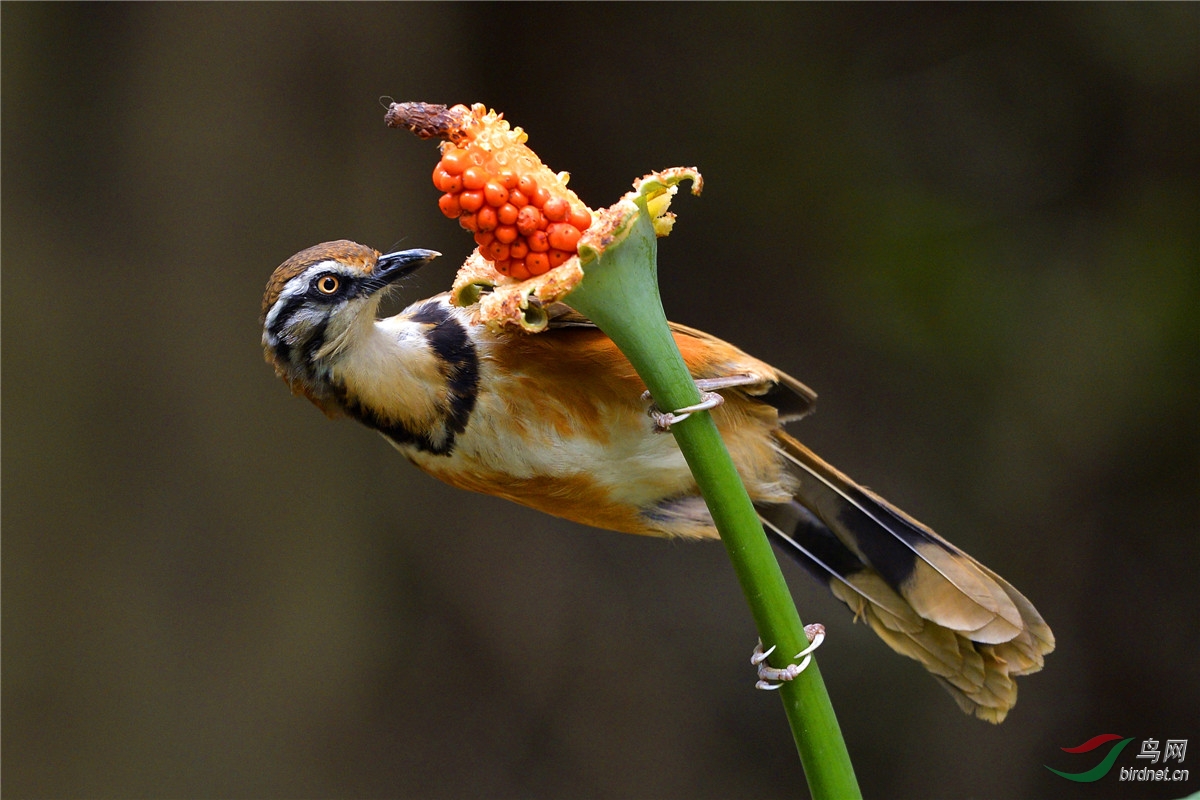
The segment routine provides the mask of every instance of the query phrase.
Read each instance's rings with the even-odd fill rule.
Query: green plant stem
[[[608,248],[585,269],[585,278],[565,300],[594,321],[617,345],[629,359],[660,408],[667,410],[691,406],[701,399],[669,329],[658,291],[656,262],[657,242],[644,200],[637,199],[641,212],[625,240]],[[779,667],[809,644],[782,573],[753,506],[709,413],[696,413],[671,428],[711,512],[749,604],[763,643],[779,646],[770,661]],[[814,660],[802,674],[779,690],[813,798],[860,798],[861,794],[832,705]]]

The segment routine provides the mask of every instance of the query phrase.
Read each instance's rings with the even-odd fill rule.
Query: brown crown
[[[348,240],[337,240],[312,246],[293,255],[276,268],[267,284],[262,307],[262,317],[265,319],[267,313],[278,298],[284,286],[294,277],[312,265],[322,261],[333,260],[367,274],[372,272],[380,255],[376,250]]]

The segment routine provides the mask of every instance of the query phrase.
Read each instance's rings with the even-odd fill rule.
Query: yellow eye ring
[[[319,278],[316,282],[316,287],[321,294],[331,295],[337,292],[340,286],[340,283],[337,277],[332,275],[326,275]]]

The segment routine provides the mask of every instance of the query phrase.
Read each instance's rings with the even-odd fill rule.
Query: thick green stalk
[[[700,401],[700,396],[669,330],[658,291],[656,264],[657,241],[644,200],[638,197],[640,213],[626,239],[603,250],[585,269],[585,279],[565,298],[569,304],[592,319],[623,351],[647,386],[659,408],[666,410],[687,407]],[[769,661],[780,666],[809,644],[781,571],[752,504],[709,413],[697,413],[671,427],[712,514],[735,569],[763,642],[779,646]],[[857,798],[861,796],[846,747],[815,659],[799,677],[779,689],[813,798]]]

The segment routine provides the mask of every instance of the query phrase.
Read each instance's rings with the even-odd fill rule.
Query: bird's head
[[[384,290],[441,254],[431,250],[413,249],[382,255],[374,249],[345,239],[316,245],[293,255],[276,268],[267,285],[262,305],[263,343],[266,359],[292,388],[329,412],[327,379],[330,368],[340,354],[353,345],[358,335],[373,325]]]

